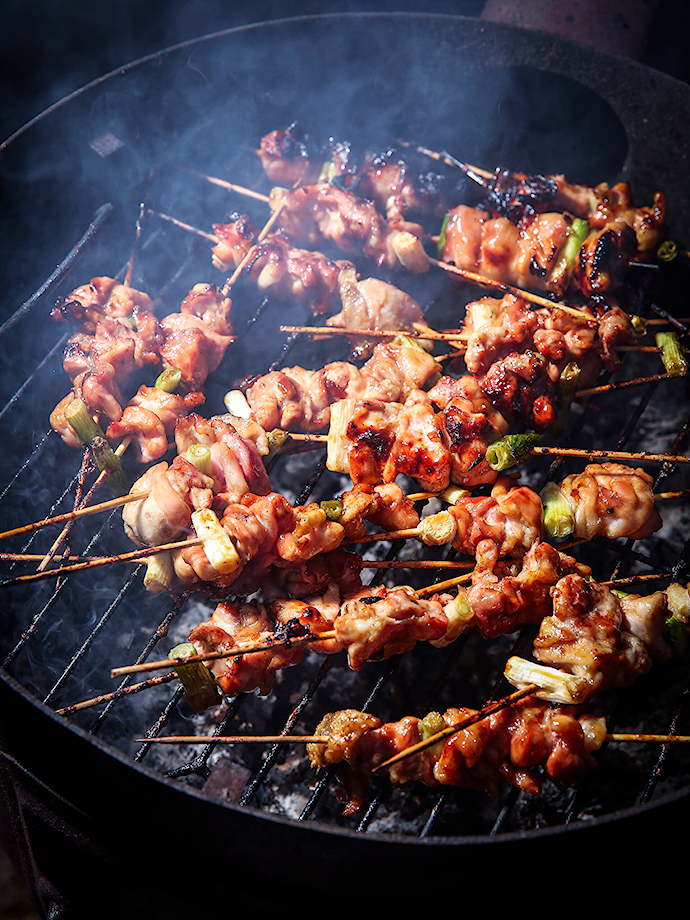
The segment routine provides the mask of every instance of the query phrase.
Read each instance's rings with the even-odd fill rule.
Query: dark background
[[[291,16],[338,12],[405,11],[481,16],[486,0],[342,0],[333,3],[326,0],[256,0],[250,4],[228,0],[115,0],[99,3],[87,0],[4,0],[0,32],[0,136],[4,140],[28,120],[72,91],[122,65],[182,41],[249,23]],[[634,16],[634,9],[650,10],[651,24],[645,29],[646,41],[635,58],[687,82],[690,78],[690,55],[687,50],[690,33],[690,3],[684,0],[628,0],[620,4],[598,0],[598,6],[612,12],[618,4],[622,12],[618,18]],[[557,19],[561,27],[584,22],[584,30],[572,34],[600,47],[603,41],[621,34],[627,26],[613,18],[605,40],[595,27],[587,29],[587,0],[518,0],[498,5],[509,9],[524,20],[531,11],[548,8],[554,12],[542,23],[548,31]]]
[[[344,0],[338,3],[315,0],[239,3],[217,0],[119,0],[101,3],[85,0],[4,0],[0,32],[0,140],[8,137],[44,109],[85,84],[125,64],[175,44],[213,32],[270,19],[323,13],[404,11],[481,16],[486,0],[378,0]],[[686,82],[690,82],[690,55],[687,48],[690,35],[690,3],[686,0],[642,0],[621,5],[626,16],[633,7],[644,11],[645,25],[632,57]],[[20,880],[0,851],[0,920],[31,920],[36,917]],[[582,26],[586,0],[550,0],[550,10],[558,19],[561,35],[569,22]],[[583,28],[572,36],[600,48],[631,31],[622,19],[604,35],[593,27],[589,32],[585,16]],[[526,1],[501,4],[515,11],[549,7],[547,0]],[[541,22],[546,31],[552,30],[553,21]]]

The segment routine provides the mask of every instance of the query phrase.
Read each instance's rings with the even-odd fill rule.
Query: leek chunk
[[[220,692],[210,671],[203,662],[191,662],[187,664],[180,663],[175,669],[183,685],[188,702],[195,711],[200,712],[216,704],[220,697]],[[198,654],[196,647],[190,642],[177,645],[169,653],[169,658],[184,658]]]
[[[558,485],[549,481],[540,493],[543,507],[543,518],[544,530],[548,537],[556,539],[571,536],[575,529],[575,516],[572,506]]]
[[[687,359],[686,361],[684,350],[679,341],[676,333],[672,332],[658,332],[655,337],[656,344],[661,350],[661,358],[667,373],[672,376],[685,376],[687,372]]]

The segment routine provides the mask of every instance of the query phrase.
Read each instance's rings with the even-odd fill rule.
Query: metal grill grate
[[[487,643],[466,635],[444,653],[419,647],[401,658],[370,665],[355,676],[338,660],[308,655],[305,662],[283,673],[268,699],[240,696],[228,701],[224,712],[191,717],[178,683],[168,674],[156,689],[127,695],[131,676],[118,684],[116,697],[101,706],[72,716],[78,724],[166,776],[239,802],[304,822],[315,818],[364,833],[371,829],[420,837],[497,836],[507,829],[562,825],[651,800],[668,786],[685,785],[690,764],[685,756],[665,749],[640,752],[602,751],[597,775],[577,790],[546,794],[534,802],[510,790],[497,803],[476,795],[447,789],[392,793],[385,780],[379,783],[366,810],[346,823],[339,815],[332,791],[333,772],[315,778],[305,764],[305,750],[277,745],[260,752],[246,748],[231,751],[212,742],[201,749],[166,751],[148,744],[133,745],[132,738],[171,732],[228,734],[242,727],[276,733],[309,733],[324,710],[346,706],[390,714],[390,718],[452,704],[480,706],[501,691],[502,665],[510,653],[527,646],[532,632]],[[4,667],[53,709],[111,690],[109,668],[124,661],[139,663],[162,654],[211,611],[193,597],[162,601],[142,589],[142,566],[66,576],[52,585],[48,580],[22,586],[15,563],[2,590],[13,597],[14,621],[5,633]],[[599,416],[606,418],[603,445],[618,449],[650,449],[646,440],[653,431],[660,451],[676,454],[684,449],[690,422],[669,405],[669,383],[656,382],[627,390],[616,431],[610,429],[611,414],[596,397],[579,409],[568,437],[576,447],[603,436]],[[337,340],[316,346],[294,335],[282,341],[275,335],[275,310],[282,307],[238,286],[233,315],[237,339],[209,391],[210,415],[215,397],[256,366],[251,333],[270,343],[261,371],[311,357],[313,367],[339,347]],[[656,731],[675,731],[683,722],[687,690],[685,669],[671,667],[658,670],[616,700],[606,700],[608,721]],[[41,515],[60,513],[86,493],[96,474],[82,466],[51,431],[41,436],[28,458],[20,460],[1,496],[7,507],[23,509],[19,522],[32,518],[21,499],[46,468],[70,470],[66,485]],[[590,547],[597,569],[611,578],[642,571],[687,578],[682,508],[679,521],[669,521],[660,538],[641,550],[630,542]],[[199,274],[207,256],[192,236],[149,217],[137,242],[135,276],[147,277],[149,258],[158,264],[161,248],[184,252],[177,276],[162,284],[158,304],[184,289],[190,272]],[[323,454],[310,452],[277,459],[270,472],[276,489],[286,491],[296,503],[336,493],[343,484],[325,469]],[[122,534],[119,510],[97,524],[75,525],[65,546],[83,554],[130,549]],[[71,254],[17,315],[17,320],[42,310],[64,289],[74,260]],[[0,417],[21,407],[36,379],[51,373],[61,357],[61,339],[16,393],[11,394]],[[541,462],[525,469],[535,486],[567,465],[559,459],[548,469]],[[96,217],[75,249],[81,255],[96,242],[107,206]],[[398,559],[405,545],[400,541],[373,549],[378,558]],[[38,531],[25,540],[22,552],[44,552],[46,536]],[[667,465],[656,472],[655,491],[677,474]],[[401,578],[378,568],[375,580]],[[639,373],[632,355],[623,372]]]
[[[211,278],[207,241],[144,214],[139,233],[129,194],[142,173],[148,173],[150,149],[160,154],[164,167],[137,190],[146,205],[199,227],[245,207],[204,184],[191,185],[189,177],[169,166],[182,146],[198,155],[200,169],[222,171],[245,186],[257,182],[251,143],[283,119],[287,107],[327,110],[364,131],[386,110],[385,128],[416,118],[421,132],[434,112],[431,146],[446,146],[456,132],[458,108],[469,126],[486,106],[475,81],[467,107],[448,88],[460,85],[477,58],[501,65],[549,61],[586,82],[580,54],[558,47],[550,55],[512,31],[507,42],[487,24],[423,19],[425,43],[411,41],[416,19],[387,20],[375,36],[378,17],[361,23],[318,21],[313,32],[280,24],[276,58],[262,52],[271,27],[182,52],[85,96],[83,109],[66,115],[62,135],[77,147],[93,141],[83,123],[125,140],[94,166],[87,160],[85,182],[107,187],[118,207],[94,207],[74,235],[77,242],[60,266],[1,330],[0,433],[6,462],[0,472],[0,510],[7,528],[69,509],[75,495],[89,490],[94,472],[85,473],[44,422],[67,386],[61,364],[62,340],[55,325],[44,322],[48,306],[77,283],[101,273],[125,273],[128,253],[135,246],[135,285],[154,295],[159,310],[173,310],[194,283]],[[123,755],[192,792],[235,807],[329,829],[349,828],[360,836],[449,842],[497,840],[513,832],[591,823],[689,788],[690,764],[684,750],[609,746],[601,753],[599,770],[576,790],[563,794],[548,791],[539,800],[508,792],[498,801],[460,790],[392,790],[381,781],[366,811],[346,822],[340,817],[329,774],[315,778],[302,749],[209,746],[178,751],[131,740],[179,730],[310,732],[323,712],[336,706],[371,708],[385,719],[458,703],[475,707],[499,692],[503,663],[514,648],[529,647],[530,633],[488,643],[467,635],[444,652],[426,647],[385,663],[371,663],[356,675],[340,659],[309,656],[300,666],[282,671],[274,693],[233,699],[222,713],[192,718],[174,681],[74,714],[73,722],[116,755]],[[192,599],[175,602],[146,594],[140,567],[101,570],[23,584],[16,564],[3,587],[0,658],[5,673],[52,710],[115,688],[109,678],[110,667],[163,655],[205,615]],[[574,444],[680,453],[687,444],[684,382],[648,384],[591,400],[577,410],[569,436]],[[293,337],[283,342],[271,334],[287,317],[282,306],[238,285],[232,311],[238,339],[208,391],[204,412],[222,411],[222,393],[235,380],[281,364],[333,359],[339,343],[317,345]],[[629,165],[635,177],[654,182],[663,162],[670,202],[681,216],[688,213],[680,159],[668,158],[666,134],[684,136],[688,121],[677,91],[653,79],[651,92],[667,92],[662,131],[653,106],[640,102],[641,81],[634,70],[629,80],[619,81],[635,88],[629,118],[646,148],[632,134]],[[683,730],[688,682],[685,663],[657,668],[627,691],[606,699],[611,727]],[[669,526],[642,546],[597,543],[578,552],[600,578],[640,571],[688,578],[685,508],[663,510]],[[275,487],[294,501],[336,494],[341,484],[309,452],[282,459],[270,470]],[[74,553],[115,552],[132,548],[123,535],[120,512],[74,526],[69,545]],[[351,98],[342,74],[350,71],[343,34],[368,51]],[[294,60],[307,60],[325,81],[314,91],[311,76],[303,87],[294,75]],[[24,540],[18,551],[44,553],[55,535],[41,533]],[[407,547],[395,544],[367,551],[385,559],[402,558]],[[171,100],[155,117],[137,101],[147,96]],[[547,475],[567,470],[566,462],[547,469],[543,463],[531,467],[537,485]],[[427,102],[427,85],[446,74],[442,97]],[[658,486],[674,487],[678,470],[656,469]],[[629,355],[623,370],[632,380],[646,367]],[[600,80],[623,110],[628,97],[615,95],[608,69]],[[42,168],[48,146],[37,144],[29,165]],[[418,296],[436,314],[438,290]],[[597,143],[587,146],[587,154],[598,153],[601,110],[596,114]],[[80,174],[69,159],[61,184]],[[55,143],[55,131],[49,123],[38,139]],[[394,86],[381,86],[381,73],[395,74]],[[419,80],[433,59],[433,81]],[[556,152],[580,157],[580,146]],[[209,92],[200,106],[197,82]],[[286,34],[296,38],[296,51],[285,43]],[[501,142],[516,146],[509,131]]]

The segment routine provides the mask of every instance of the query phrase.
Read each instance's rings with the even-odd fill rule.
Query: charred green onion
[[[429,712],[425,717],[420,720],[418,727],[420,735],[420,740],[424,741],[429,738],[448,728],[448,724],[441,714],[437,712]]]
[[[437,258],[441,260],[446,242],[446,229],[451,215],[448,212],[444,217],[441,226],[437,246]]]
[[[675,332],[658,332],[655,337],[656,344],[661,350],[661,359],[668,374],[672,376],[684,376],[687,372],[687,362],[684,351]]]
[[[543,508],[543,523],[545,532],[549,538],[561,538],[571,536],[575,527],[575,516],[571,504],[558,485],[549,481],[540,494]]]
[[[102,472],[107,473],[107,481],[114,494],[118,495],[125,494],[130,488],[119,458],[105,437],[96,437],[91,442],[91,449],[98,468]]]
[[[339,521],[342,514],[343,508],[342,502],[338,500],[328,500],[320,502],[320,508],[325,512],[327,520],[336,522]]]
[[[686,622],[672,615],[666,621],[664,627],[664,637],[666,642],[669,646],[676,657],[684,657],[687,653],[690,644],[688,636],[688,626]]]
[[[289,438],[289,433],[278,429],[273,429],[267,433],[268,446],[269,450],[264,462],[270,461],[280,450]]]
[[[509,435],[489,445],[486,451],[486,461],[493,470],[502,471],[523,462],[531,452],[533,447],[541,445],[542,441],[540,434],[529,433]]]
[[[585,220],[578,218],[574,218],[571,227],[571,231],[563,246],[559,260],[555,268],[555,274],[560,275],[562,272],[565,277],[569,278],[575,267],[578,255],[589,233],[589,223]]]
[[[182,372],[180,368],[174,367],[168,367],[162,371],[156,380],[154,386],[168,393],[173,393],[178,387],[182,377]]]
[[[669,262],[674,260],[678,254],[678,247],[676,242],[672,240],[666,240],[661,243],[657,250],[657,257],[664,262]]]
[[[208,476],[212,476],[211,450],[207,445],[197,444],[191,444],[186,451],[186,458],[202,474]]]
[[[564,431],[569,417],[571,406],[576,392],[580,374],[580,367],[572,361],[564,367],[560,375],[556,388],[557,417],[548,432],[553,436],[558,436]]]
[[[108,482],[112,490],[118,495],[128,490],[128,484],[119,458],[109,444],[100,426],[93,416],[84,400],[76,397],[65,409],[65,418],[83,445],[90,447],[99,470],[108,474]]]
[[[217,703],[220,696],[219,690],[210,671],[203,662],[191,662],[186,664],[180,663],[174,667],[183,685],[188,702],[195,711],[200,712]],[[176,646],[169,652],[169,658],[185,658],[197,655],[197,650],[192,643],[187,642]]]

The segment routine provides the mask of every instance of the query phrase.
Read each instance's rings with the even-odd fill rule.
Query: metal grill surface
[[[301,745],[170,748],[133,740],[163,734],[310,733],[324,712],[343,707],[371,710],[385,720],[453,705],[479,706],[506,691],[501,679],[504,661],[516,650],[529,648],[530,632],[486,642],[470,634],[443,651],[420,645],[404,656],[351,672],[341,657],[325,658],[309,653],[301,665],[281,671],[269,696],[240,696],[205,714],[192,715],[176,680],[71,715],[75,724],[140,765],[233,807],[254,806],[269,815],[372,834],[394,834],[418,839],[497,838],[516,831],[572,825],[625,811],[688,788],[690,760],[683,747],[608,745],[601,753],[595,775],[564,794],[548,787],[538,799],[508,791],[497,800],[463,790],[391,790],[385,780],[375,786],[369,807],[355,818],[344,819],[333,791],[333,775],[312,773]],[[142,205],[113,243],[110,202],[104,201],[79,239],[63,244],[64,261],[0,330],[6,368],[0,421],[7,448],[0,497],[6,529],[68,510],[86,494],[96,476],[47,426],[49,412],[68,387],[60,362],[65,335],[45,318],[53,302],[77,284],[101,273],[125,277],[132,253],[133,285],[152,294],[159,316],[173,309],[198,281],[223,282],[211,265],[208,239],[159,216],[164,214],[204,231],[234,212],[247,212],[261,225],[262,205],[236,197],[167,163],[151,169],[141,196]],[[147,594],[142,585],[143,565],[118,564],[61,577],[22,582],[19,564],[8,566],[3,586],[5,613],[0,631],[3,669],[37,699],[53,709],[129,686],[131,677],[114,687],[109,668],[165,656],[213,607],[194,595],[178,600]],[[683,453],[687,445],[688,415],[684,380],[631,385],[593,398],[574,408],[566,443],[579,447]],[[241,278],[232,291],[235,341],[207,388],[204,415],[223,411],[223,394],[240,380],[285,364],[316,366],[348,354],[343,340],[314,341],[277,332],[280,323],[309,321],[306,312],[260,296]],[[645,573],[687,580],[685,538],[688,514],[684,506],[663,508],[664,529],[642,544],[596,542],[575,553],[602,579]],[[656,667],[627,691],[610,695],[601,703],[612,730],[682,731],[686,724],[687,666],[684,661]],[[325,469],[322,448],[279,456],[270,469],[273,486],[295,503],[337,495],[346,484]],[[84,555],[126,552],[132,548],[123,534],[120,511],[75,523],[61,549]],[[452,326],[462,299],[469,300],[473,292],[449,291],[445,278],[425,279],[412,288],[432,324]],[[255,189],[265,185],[249,142],[225,156],[225,177]],[[548,477],[578,469],[577,462],[534,460],[524,466],[522,481],[539,488]],[[433,573],[371,568],[367,577],[419,587],[437,579]],[[366,547],[365,558],[394,561],[422,551],[408,544],[384,543]],[[628,355],[618,378],[632,380],[660,370],[647,356]],[[41,530],[25,538],[17,551],[45,554],[58,532]],[[654,466],[655,491],[683,487],[683,470]],[[109,497],[105,488],[90,500]]]

